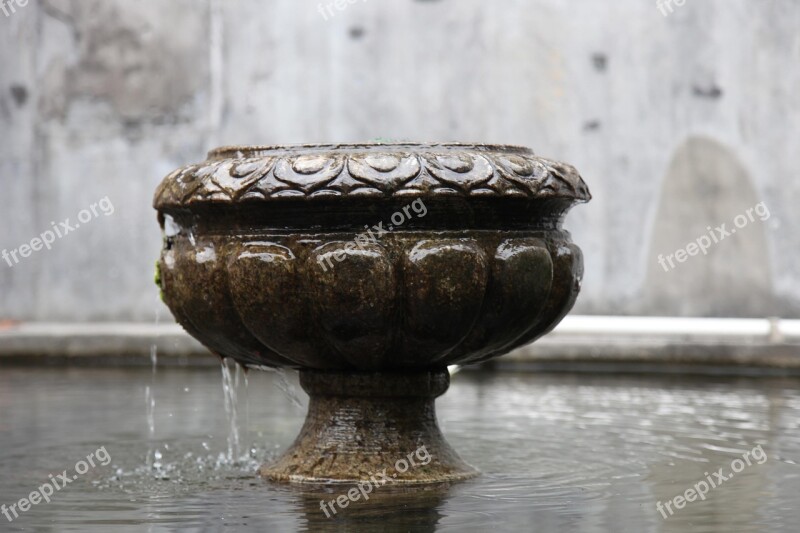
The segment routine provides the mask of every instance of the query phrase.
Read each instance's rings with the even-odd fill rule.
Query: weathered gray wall
[[[587,269],[578,311],[592,313],[768,315],[799,316],[800,294],[800,2],[790,0],[689,0],[665,18],[652,0],[538,0],[534,1],[430,0],[358,0],[326,21],[318,11],[319,0],[35,0],[0,21],[0,248],[13,249],[107,195],[114,205],[114,215],[99,217],[11,268],[0,261],[0,318],[63,320],[152,320],[159,305],[151,277],[160,239],[150,201],[155,184],[172,168],[201,158],[214,144],[355,141],[378,138],[480,141],[530,145],[539,153],[576,164],[591,187],[595,200],[574,210],[567,225],[585,252]],[[771,214],[667,273],[657,264],[657,255],[671,253],[704,233],[763,200]]]

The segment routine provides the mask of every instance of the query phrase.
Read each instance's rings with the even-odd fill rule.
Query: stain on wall
[[[714,316],[764,316],[773,310],[771,272],[767,243],[769,230],[769,206],[755,188],[751,177],[732,151],[713,139],[702,137],[691,137],[678,146],[663,182],[648,255],[649,261],[644,297],[652,314],[681,315],[692,313]]]
[[[77,99],[107,102],[120,119],[129,122],[173,122],[181,120],[184,106],[204,90],[208,82],[208,67],[207,54],[197,55],[197,50],[208,46],[202,42],[188,37],[207,35],[207,6],[199,2],[163,2],[157,6],[118,0],[44,0],[41,5],[45,16],[63,22],[73,37],[73,42],[65,46],[65,53],[54,57],[49,65],[41,100],[43,119],[64,118],[72,103]],[[194,16],[181,16],[179,9],[189,10]],[[163,20],[174,20],[177,24],[164,27]]]

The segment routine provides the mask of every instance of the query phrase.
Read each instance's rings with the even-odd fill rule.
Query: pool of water
[[[256,466],[290,444],[303,421],[305,396],[293,376],[257,371],[233,380],[227,410],[220,369],[151,369],[1,368],[0,373],[0,503],[7,508],[52,479],[65,486],[27,510],[0,516],[0,531],[269,531],[622,531],[797,531],[800,520],[800,381],[792,378],[705,378],[461,372],[454,376],[450,390],[437,403],[440,423],[448,439],[465,460],[480,468],[484,475],[467,482],[406,492],[386,484],[328,518],[319,505],[346,492],[341,488],[309,492],[267,483],[254,476]],[[692,503],[672,500],[676,497],[697,486]],[[235,407],[238,442],[231,438],[231,411]],[[65,470],[70,483],[59,480]]]

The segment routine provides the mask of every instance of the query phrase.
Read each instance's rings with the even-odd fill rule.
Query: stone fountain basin
[[[212,150],[207,161],[179,169],[165,177],[154,198],[165,239],[157,276],[164,300],[180,324],[220,358],[231,358],[249,368],[285,367],[299,369],[301,386],[311,397],[307,420],[296,441],[282,457],[261,469],[262,475],[275,481],[307,483],[360,482],[373,470],[421,447],[431,450],[433,461],[416,469],[392,472],[393,480],[409,484],[447,482],[474,476],[478,471],[463,461],[446,442],[437,425],[433,401],[449,387],[448,365],[483,362],[536,339],[554,327],[575,303],[583,271],[581,253],[561,224],[570,207],[591,198],[585,184],[573,167],[536,156],[526,148],[497,145],[433,144],[363,144],[277,147],[231,147]]]
[[[164,179],[154,199],[166,237],[159,266],[163,296],[181,325],[213,351],[243,364],[315,369],[380,371],[436,368],[482,361],[532,341],[555,326],[575,303],[583,271],[582,255],[560,223],[571,206],[591,196],[573,167],[535,156],[526,148],[488,145],[369,144],[274,147],[230,147],[211,151],[208,161],[180,169]]]

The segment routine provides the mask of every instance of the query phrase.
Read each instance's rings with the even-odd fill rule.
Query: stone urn
[[[311,396],[306,421],[294,444],[277,460],[260,468],[261,475],[277,482],[362,483],[380,474],[397,484],[446,482],[471,477],[478,472],[455,453],[438,428],[433,401],[449,388],[448,365],[481,363],[532,341],[551,330],[574,305],[582,275],[582,255],[561,225],[566,212],[576,203],[591,199],[586,185],[572,166],[535,156],[530,149],[502,144],[361,144],[223,147],[210,152],[206,161],[181,168],[168,175],[156,190],[154,203],[164,235],[158,278],[164,300],[184,329],[220,357],[230,357],[248,368],[283,367],[299,369],[301,386]]]

